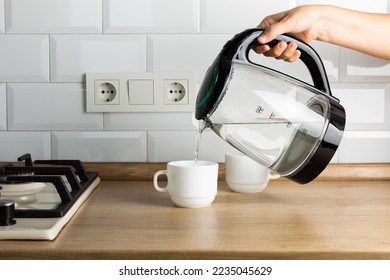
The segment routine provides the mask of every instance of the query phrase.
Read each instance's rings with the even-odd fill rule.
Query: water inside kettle
[[[309,72],[311,79],[310,83],[297,78],[300,70],[295,68],[292,76],[269,67],[252,59],[250,52],[258,43],[257,39],[265,30],[255,28],[246,30],[237,34],[225,44],[220,52],[210,66],[200,87],[197,98],[195,116],[199,120],[205,120],[209,127],[227,142],[248,156],[283,176],[301,184],[307,183],[313,180],[324,170],[335,154],[342,137],[345,126],[346,113],[343,107],[337,98],[332,95],[326,71],[320,57],[312,47],[295,38],[285,34],[278,36],[271,44],[282,41],[289,42],[295,42],[301,53],[300,59]]]
[[[239,63],[234,63],[230,79],[223,97],[218,106],[208,119],[211,128],[222,138],[236,148],[253,159],[277,172],[282,176],[292,173],[304,162],[308,159],[320,141],[326,121],[326,99],[321,96],[315,96],[305,88],[274,76],[270,73]]]

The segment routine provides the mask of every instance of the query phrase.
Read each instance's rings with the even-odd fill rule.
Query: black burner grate
[[[60,197],[61,201],[55,209],[15,209],[15,218],[42,218],[61,217],[65,215],[81,195],[98,176],[98,172],[89,172],[85,171],[82,162],[78,160],[37,160],[33,162],[30,154],[25,154],[17,160],[25,162],[25,166],[14,166],[10,164],[0,167],[0,182],[14,183],[17,188],[17,183],[28,182],[34,182],[49,183],[53,184]],[[63,179],[64,176],[70,186],[69,191]]]

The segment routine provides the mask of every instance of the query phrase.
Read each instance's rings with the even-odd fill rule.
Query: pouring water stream
[[[194,165],[197,165],[199,154],[199,148],[202,134],[205,129],[209,126],[207,122],[203,120],[200,120],[199,122],[199,126],[197,134],[195,141],[194,158]]]

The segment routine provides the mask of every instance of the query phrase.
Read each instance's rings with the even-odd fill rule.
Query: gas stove
[[[98,185],[100,181],[97,172],[86,172],[80,160],[37,160],[33,162],[30,154],[26,154],[18,158],[18,161],[25,163],[21,166],[16,166],[9,164],[0,167],[0,240],[11,239],[52,240],[56,238],[58,234],[92,192]]]

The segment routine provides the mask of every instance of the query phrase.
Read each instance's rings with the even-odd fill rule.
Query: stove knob
[[[17,222],[14,220],[15,206],[14,202],[13,200],[5,199],[0,199],[0,226],[7,226],[15,224]]]

